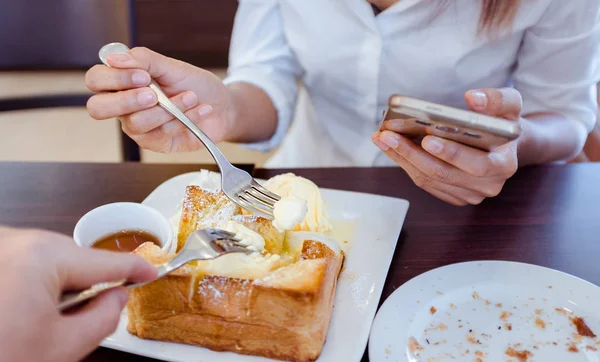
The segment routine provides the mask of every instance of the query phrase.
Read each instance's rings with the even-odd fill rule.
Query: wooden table
[[[415,187],[402,170],[393,168],[379,169],[301,169],[292,171],[311,179],[321,187],[334,188],[380,194],[408,199],[411,204],[403,230],[399,240],[382,296],[381,302],[406,281],[430,269],[456,262],[479,260],[508,260],[525,262],[555,268],[600,285],[600,164],[563,165],[521,169],[506,185],[501,195],[476,207],[457,208],[444,204]],[[141,201],[160,183],[177,174],[198,170],[198,165],[101,164],[0,164],[0,224],[28,227],[40,227],[71,234],[76,221],[87,211],[102,204],[118,201]],[[152,361],[145,358],[101,348],[88,357],[87,361]],[[281,170],[258,170],[253,171],[256,177],[267,178],[282,172]]]

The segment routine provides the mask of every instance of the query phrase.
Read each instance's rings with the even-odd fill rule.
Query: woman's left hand
[[[433,136],[425,136],[420,146],[409,139],[393,131],[394,120],[387,128],[374,134],[372,140],[380,148],[394,161],[407,172],[416,185],[438,198],[454,205],[461,206],[480,203],[486,198],[498,195],[507,179],[514,175],[518,167],[517,140],[498,147],[490,152],[486,152],[452,141]],[[474,90],[466,93],[465,98],[470,109],[476,112],[519,122],[522,103],[520,92],[511,88]]]

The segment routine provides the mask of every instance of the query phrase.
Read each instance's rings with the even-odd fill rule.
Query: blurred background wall
[[[119,162],[139,159],[143,162],[213,162],[205,151],[166,155],[138,149],[121,131],[117,120],[95,121],[85,111],[85,102],[90,95],[84,84],[84,71],[98,62],[97,51],[106,43],[117,41],[133,46],[142,45],[159,52],[211,70],[223,78],[226,69],[230,36],[238,0],[3,0],[0,15],[0,160],[25,161]],[[261,164],[269,155],[242,149],[237,145],[223,144],[224,152],[235,162],[254,162]]]
[[[223,77],[226,69],[230,36],[238,0],[2,0],[0,15],[0,161],[61,161],[84,162],[119,162],[123,161],[204,163],[213,161],[206,151],[165,155],[141,150],[121,132],[117,120],[96,121],[89,117],[84,106],[89,94],[84,83],[85,70],[98,62],[97,53],[101,46],[109,42],[120,41],[132,46],[140,45],[210,70]],[[222,149],[233,162],[253,162],[260,166],[270,155],[246,150],[231,144],[223,144]],[[600,160],[600,125],[586,144],[586,154],[578,158],[582,161]]]

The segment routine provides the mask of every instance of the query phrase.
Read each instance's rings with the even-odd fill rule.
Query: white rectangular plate
[[[327,189],[321,189],[332,224],[340,230],[333,235],[343,239],[339,241],[346,253],[343,270],[339,278],[331,322],[319,362],[360,361],[364,353],[369,333],[396,245],[409,205],[406,200],[369,194]],[[241,355],[227,352],[216,352],[195,346],[139,339],[127,333],[127,314],[123,312],[119,325],[115,333],[100,344],[105,347],[159,359],[174,361],[265,362],[273,360],[258,357]],[[184,195],[186,187],[198,177],[199,173],[195,172],[177,176],[163,183],[144,200],[143,204],[153,207],[169,218],[177,213]]]

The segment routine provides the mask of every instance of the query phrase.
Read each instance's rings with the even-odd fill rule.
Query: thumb
[[[163,55],[144,47],[137,47],[130,50],[126,53],[118,53],[107,56],[107,61],[111,67],[122,69],[141,69],[147,71],[152,78],[165,85],[173,84],[185,79],[187,74],[185,68],[190,65],[183,62]]]
[[[156,278],[157,269],[139,256],[127,253],[111,252],[102,250],[87,248],[74,247],[70,248],[65,248],[56,256],[57,260],[56,265],[59,273],[62,290],[77,290],[86,288],[96,283],[121,280],[126,279],[133,282],[149,281]]]
[[[469,91],[465,95],[465,99],[470,109],[476,112],[496,117],[505,118],[511,120],[518,120],[520,116],[522,105],[522,99],[520,94],[516,89],[510,88],[502,88],[498,89],[490,88],[478,89]]]
[[[58,333],[63,341],[59,344],[68,350],[61,351],[61,355],[70,357],[64,360],[79,360],[94,350],[102,340],[114,332],[119,322],[121,313],[127,302],[128,294],[126,290],[121,288],[116,288],[103,293],[92,300],[90,302],[73,314],[66,315],[62,318],[58,328],[60,329]]]

